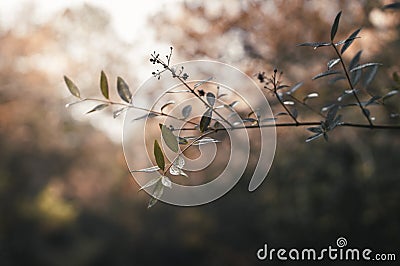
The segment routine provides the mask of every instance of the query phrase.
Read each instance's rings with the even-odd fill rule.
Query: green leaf
[[[185,163],[185,162],[183,158],[184,157],[178,156],[175,161],[174,161],[172,166],[170,168],[170,174],[175,175],[181,175],[187,177],[189,176],[182,170],[182,169]]]
[[[178,137],[179,141],[179,144],[185,145],[188,144],[188,140],[186,138],[182,137]]]
[[[114,119],[121,115],[127,108],[128,107],[125,107],[121,108],[113,112],[113,117]]]
[[[306,101],[309,101],[307,100],[319,97],[319,94],[315,92],[311,93],[310,93],[303,98],[303,103],[306,103]]]
[[[340,62],[340,59],[338,58],[334,59],[333,59],[328,62],[327,65],[328,70],[329,70],[334,67],[334,66]]]
[[[362,75],[362,71],[360,70],[356,70],[358,71],[351,72],[350,75],[350,79],[353,86],[354,88],[360,80]]]
[[[361,31],[361,28],[358,29],[351,34],[346,40],[341,50],[341,54],[342,54],[348,49],[355,39],[360,31]]]
[[[323,131],[320,127],[310,127],[306,129],[308,130],[308,131],[319,134],[324,132]]]
[[[230,108],[234,108],[238,103],[239,105],[239,101],[234,101],[227,106]]]
[[[160,168],[157,166],[153,166],[151,167],[145,168],[137,170],[135,170],[129,171],[132,173],[139,172],[150,173],[158,171]]]
[[[362,54],[362,50],[361,50],[357,52],[351,60],[349,64],[349,69],[351,69],[358,65],[359,62]]]
[[[161,177],[156,177],[158,178],[155,178],[151,180],[141,187],[140,188],[138,192],[139,192],[145,189],[154,185],[158,182],[160,181]]]
[[[78,98],[80,98],[80,92],[77,86],[66,76],[64,76],[64,80],[69,90],[72,95]]]
[[[156,162],[159,168],[164,171],[165,167],[165,162],[163,153],[161,149],[157,140],[155,140],[154,143],[154,154]]]
[[[194,85],[194,89],[195,89],[208,82],[214,78],[212,77],[207,78],[209,79],[203,80],[199,82]]]
[[[383,10],[390,9],[400,9],[400,2],[393,2],[395,3],[388,4],[382,7],[384,8],[382,8]]]
[[[369,72],[367,72],[363,85],[365,87],[367,87],[372,82],[376,75],[378,68],[378,66],[373,66]]]
[[[109,99],[109,89],[107,77],[105,73],[103,72],[105,71],[101,71],[100,84],[100,86],[101,92],[106,99]]]
[[[208,109],[203,115],[200,122],[200,132],[205,132],[208,128],[209,125],[211,121],[212,113],[212,109]]]
[[[186,105],[182,110],[182,114],[185,119],[189,117],[189,116],[192,111],[192,106],[190,105]]]
[[[120,77],[118,77],[117,80],[117,87],[118,93],[122,100],[123,100],[128,103],[130,103],[132,96],[131,91],[130,93],[129,87],[125,81]]]
[[[342,11],[340,11],[336,16],[333,24],[331,30],[331,41],[333,41],[337,32],[338,28],[341,15]]]
[[[292,87],[291,87],[289,91],[285,93],[289,95],[293,93],[300,88],[303,84],[303,82],[299,82],[297,83]]]
[[[161,181],[163,185],[164,186],[170,188],[172,188],[172,183],[170,179],[166,176],[161,176]]]
[[[142,120],[140,119],[150,118],[148,119],[155,117],[159,116],[157,115],[159,114],[152,112],[150,112],[142,116],[138,117],[134,119],[132,119],[132,123],[134,121]]]
[[[333,70],[328,70],[313,77],[312,80],[315,80],[320,78],[323,77],[330,75],[338,74],[342,72],[334,70]]]
[[[101,110],[109,106],[108,104],[100,104],[96,106],[92,109],[85,114],[87,114],[97,111]]]
[[[384,101],[389,98],[394,96],[395,95],[399,93],[399,91],[397,90],[393,90],[387,93],[387,94],[382,97],[383,102]]]
[[[376,96],[372,96],[363,106],[365,106],[365,107],[370,105],[373,104],[380,104],[376,101],[382,98],[381,96],[375,95]]]
[[[205,138],[200,139],[193,142],[193,146],[198,146],[211,143],[218,143],[222,141],[220,141],[209,137],[205,137]]]
[[[150,208],[155,205],[160,197],[162,196],[163,192],[164,186],[161,180],[161,178],[160,177],[158,182],[157,182],[155,187],[152,193],[151,198],[149,201],[147,208]]]
[[[209,103],[211,107],[213,107],[215,103],[215,95],[213,93],[209,92],[206,94],[206,97],[208,103]]]
[[[360,65],[355,67],[350,70],[350,72],[353,72],[364,68],[373,66],[382,65],[381,63],[365,63],[367,64]]]
[[[338,110],[339,110],[339,106],[337,105],[335,105],[331,108],[330,108],[327,114],[326,120],[329,125],[332,121],[334,121],[335,118]]]
[[[188,177],[188,175],[180,168],[175,165],[172,165],[170,169],[170,174],[176,176],[180,175],[183,176]]]
[[[178,152],[178,142],[177,138],[173,133],[170,128],[162,124],[160,124],[160,127],[162,134],[163,139],[168,147],[173,151],[176,152]]]
[[[327,42],[307,42],[305,43],[301,43],[296,45],[299,46],[306,46],[313,47],[315,49],[319,47],[326,46],[330,46],[331,44]]]
[[[307,138],[306,141],[307,142],[309,142],[314,140],[324,135],[322,134],[324,133],[318,133],[314,135]]]

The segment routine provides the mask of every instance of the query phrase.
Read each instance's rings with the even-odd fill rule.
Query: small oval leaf
[[[375,77],[377,73],[378,67],[379,66],[373,66],[366,75],[363,86],[365,87],[369,86]]]
[[[324,133],[318,133],[314,135],[307,138],[306,141],[307,142],[309,142],[314,140],[324,135],[322,134]]]
[[[100,104],[96,106],[92,109],[85,114],[87,114],[97,111],[101,110],[109,106],[108,104]]]
[[[350,72],[352,72],[363,69],[364,68],[374,66],[383,65],[380,63],[365,63],[367,64],[363,64],[355,67],[350,70]]]
[[[323,129],[322,131],[321,127],[311,127],[307,128],[307,130],[313,133],[323,133]]]
[[[69,90],[72,95],[78,98],[80,98],[80,92],[77,86],[66,76],[64,76],[64,80]]]
[[[359,50],[353,57],[350,62],[349,65],[349,69],[351,69],[358,65],[359,62],[363,51],[361,50]]]
[[[234,101],[228,105],[230,108],[234,108],[238,103],[239,105],[239,101]]]
[[[172,183],[170,179],[166,176],[162,176],[161,179],[161,183],[162,181],[163,186],[170,188],[172,188]]]
[[[209,77],[208,79],[204,80],[203,80],[199,82],[194,85],[194,89],[195,89],[199,87],[205,83],[206,83],[213,79],[213,77]]]
[[[198,146],[211,143],[217,143],[221,142],[221,141],[208,137],[207,137],[194,141],[192,145],[197,146]]]
[[[319,97],[319,94],[315,92],[313,93],[311,93],[307,95],[303,98],[303,103],[304,103],[308,100],[310,99]]]
[[[327,114],[326,120],[328,123],[329,124],[333,121],[334,121],[335,118],[338,110],[339,110],[339,106],[338,105],[334,105],[334,106],[330,108]]]
[[[397,90],[393,90],[389,92],[384,96],[383,95],[382,100],[385,100],[399,93],[399,91]]]
[[[179,144],[185,145],[188,144],[188,140],[184,137],[178,137],[178,140]]]
[[[150,208],[155,205],[160,197],[162,196],[163,192],[164,186],[160,178],[158,182],[157,182],[155,187],[153,191],[147,207],[148,208]]]
[[[125,81],[120,77],[118,77],[117,80],[117,87],[118,93],[122,100],[123,100],[128,103],[130,103],[132,96],[131,91],[130,93],[129,87]]]
[[[361,28],[358,29],[351,34],[346,40],[343,46],[342,45],[341,54],[342,54],[348,49],[355,39],[360,31],[361,31]]]
[[[138,117],[134,119],[132,119],[132,121],[136,121],[147,118],[152,118],[158,116],[158,114],[153,112],[149,112],[149,113],[142,116]]]
[[[125,107],[121,108],[117,110],[114,112],[113,113],[113,118],[116,118],[122,114],[127,108],[128,107]]]
[[[192,111],[192,106],[190,105],[186,105],[182,110],[182,114],[185,119],[188,118]]]
[[[333,59],[329,61],[327,65],[328,69],[329,70],[335,66],[336,64],[340,62],[340,59],[338,58],[334,59]]]
[[[294,101],[284,101],[283,104],[286,105],[294,105],[295,104]]]
[[[160,181],[160,177],[156,177],[158,178],[155,178],[151,180],[147,183],[141,187],[140,187],[139,191],[141,191],[156,184],[156,183]]]
[[[208,128],[211,121],[212,113],[212,109],[208,109],[203,115],[200,122],[200,132],[205,132]]]
[[[166,144],[172,151],[177,152],[178,152],[178,142],[177,138],[173,133],[170,128],[162,124],[160,124],[160,126],[162,134],[163,139]]]
[[[330,70],[323,72],[313,77],[312,80],[315,80],[320,78],[323,77],[330,75],[333,75],[341,73],[340,71],[333,70]]]
[[[211,107],[213,107],[215,103],[215,95],[213,93],[209,92],[206,94],[206,97],[208,103],[209,103]]]
[[[160,168],[157,166],[153,166],[151,167],[145,168],[137,170],[135,170],[129,171],[132,173],[139,172],[150,173],[158,171]]]
[[[291,94],[293,93],[300,88],[303,84],[303,82],[299,82],[293,86],[288,92],[285,93],[287,94]]]
[[[331,28],[331,41],[333,41],[337,32],[339,24],[342,11],[340,11],[336,16],[333,24]]]
[[[163,153],[161,149],[157,140],[155,140],[154,143],[154,154],[156,162],[159,168],[164,171],[165,167],[165,162]]]
[[[303,43],[296,45],[299,46],[306,46],[313,47],[315,49],[319,47],[326,46],[330,46],[330,43],[326,42],[305,42],[307,43]]]
[[[100,84],[100,86],[101,92],[106,99],[109,99],[109,89],[107,77],[105,73],[103,72],[105,71],[101,71]]]

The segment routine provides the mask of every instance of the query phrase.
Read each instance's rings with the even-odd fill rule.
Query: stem
[[[309,122],[287,123],[274,124],[254,125],[245,126],[229,128],[218,128],[213,130],[212,132],[225,131],[229,130],[244,129],[260,128],[277,127],[293,127],[316,126],[320,126],[322,122],[318,121],[311,121]],[[379,129],[396,130],[400,130],[400,125],[398,126],[384,125],[373,125],[372,127],[368,124],[360,124],[343,122],[339,124],[338,123],[337,127],[349,127],[360,128]],[[198,130],[195,128],[182,128],[178,130],[185,131]]]
[[[273,88],[273,92],[278,100],[280,104],[285,110],[293,120],[296,124],[297,125],[299,124],[298,120],[296,118],[290,111],[287,107],[282,101],[282,100],[277,91],[277,89],[279,85],[279,81],[276,80],[276,75],[277,71],[275,69],[274,72],[271,82],[272,80]]]
[[[332,41],[331,45],[334,49],[337,55],[340,60],[342,67],[345,73],[346,77],[347,80],[351,90],[357,102],[357,103],[361,110],[363,114],[366,118],[368,120],[369,126],[372,128],[374,126],[369,116],[365,110],[362,106],[361,102],[357,94],[351,81],[349,73],[341,55],[335,44]]]
[[[197,141],[213,133],[217,132],[217,130],[213,130],[204,133],[198,137],[196,138],[183,149],[179,152],[178,153],[173,160],[163,172],[163,176],[170,169],[179,156],[180,156]]]

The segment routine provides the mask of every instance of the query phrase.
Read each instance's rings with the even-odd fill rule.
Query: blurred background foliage
[[[113,120],[111,113],[104,112],[86,118],[82,114],[89,106],[66,111],[65,105],[70,99],[61,77],[66,74],[74,78],[86,95],[98,93],[98,73],[104,68],[112,77],[123,76],[134,88],[146,78],[131,69],[135,45],[119,40],[111,27],[107,11],[86,4],[78,8],[68,9],[45,22],[37,23],[30,21],[29,12],[33,5],[21,10],[19,24],[10,29],[0,29],[0,265],[257,265],[256,251],[266,243],[271,247],[332,247],[339,236],[346,237],[351,247],[368,247],[377,252],[397,252],[400,245],[400,166],[399,161],[400,139],[397,131],[375,131],[345,128],[336,129],[328,143],[321,141],[305,144],[304,140],[307,135],[303,129],[279,129],[276,156],[267,180],[252,194],[246,190],[252,172],[247,171],[236,187],[224,197],[208,205],[192,208],[181,208],[159,203],[150,210],[146,210],[147,194],[137,193],[138,187],[128,172],[121,147],[118,143],[122,120]],[[171,4],[149,20],[148,27],[155,29],[159,40],[175,47],[175,61],[198,59],[220,60],[233,65],[250,75],[263,71],[270,72],[275,67],[283,70],[286,83],[293,84],[302,80],[310,90],[326,90],[327,82],[310,82],[311,77],[325,68],[325,63],[332,55],[328,49],[315,50],[295,47],[297,43],[328,40],[331,22],[338,10],[344,10],[339,35],[345,39],[354,29],[363,26],[360,37],[346,54],[347,61],[361,48],[364,60],[384,63],[372,87],[377,91],[386,91],[393,86],[392,73],[398,71],[400,14],[379,9],[387,1],[274,1],[190,1]],[[398,98],[392,97],[391,106],[398,109]]]

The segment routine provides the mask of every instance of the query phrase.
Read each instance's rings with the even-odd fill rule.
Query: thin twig
[[[280,104],[285,110],[288,114],[293,120],[296,124],[300,124],[299,123],[297,119],[290,111],[284,103],[278,93],[278,89],[280,82],[280,81],[276,79],[277,70],[275,69],[273,74],[272,79],[270,79],[271,82],[273,86],[273,90],[272,91],[278,100]]]
[[[372,121],[362,105],[360,100],[351,81],[351,79],[349,73],[341,55],[335,44],[332,41],[331,45],[334,49],[338,57],[339,58],[347,80],[351,90],[357,102],[357,103],[361,110],[363,114],[366,118],[368,121],[370,127],[371,127],[372,129],[373,125]]]
[[[216,131],[214,132],[242,129],[266,128],[271,127],[294,127],[315,126],[319,126],[321,125],[321,121],[310,121],[308,122],[289,123],[269,124],[257,125],[239,126],[231,128],[217,128],[212,131]],[[379,129],[396,130],[400,130],[400,125],[398,126],[384,125],[373,125],[372,127],[368,124],[362,124],[342,122],[337,125],[337,127],[349,127],[360,128]],[[177,129],[175,130],[186,131],[194,131],[198,129],[196,128],[180,128],[182,129]]]

